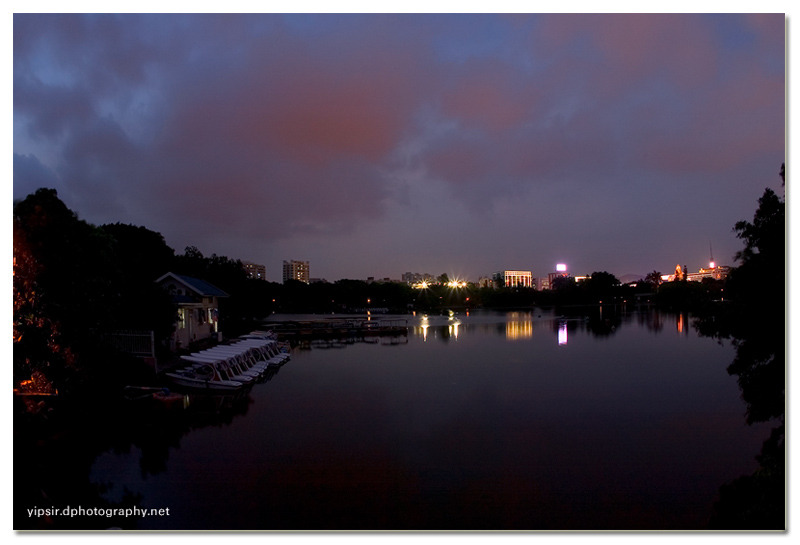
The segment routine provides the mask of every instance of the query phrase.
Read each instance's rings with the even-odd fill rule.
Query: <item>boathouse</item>
[[[177,318],[174,331],[170,343],[170,349],[176,350],[197,341],[210,338],[218,340],[222,337],[219,325],[219,298],[228,297],[227,293],[205,281],[198,279],[169,272],[158,279],[156,283],[171,295],[173,300],[177,305]]]

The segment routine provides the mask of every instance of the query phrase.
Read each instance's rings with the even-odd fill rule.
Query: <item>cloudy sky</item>
[[[694,271],[708,263],[710,246],[718,263],[731,264],[741,244],[731,231],[736,221],[751,218],[765,186],[784,194],[778,172],[785,159],[785,15],[83,15],[18,15],[13,16],[13,197],[20,200],[40,187],[54,188],[69,207],[90,223],[126,222],[158,231],[179,253],[190,244],[204,252],[265,264],[269,280],[280,281],[283,259],[309,260],[312,278],[400,277],[406,271],[466,277],[472,280],[500,269],[525,269],[540,277],[564,261],[575,275],[605,270],[617,275],[671,272],[679,262]]]

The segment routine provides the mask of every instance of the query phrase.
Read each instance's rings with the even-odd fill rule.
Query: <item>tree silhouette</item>
[[[644,280],[646,283],[651,284],[656,289],[661,283],[662,272],[655,270],[647,274]]]
[[[19,267],[14,269],[14,379],[20,381],[32,376],[44,376],[63,392],[92,374],[88,365],[78,365],[78,355],[84,355],[83,363],[91,361],[90,355],[99,352],[116,324],[120,295],[114,284],[114,240],[100,229],[81,220],[60,200],[55,189],[40,189],[14,206],[14,258]]]
[[[761,467],[752,475],[744,476],[721,488],[720,495],[711,524],[713,528],[740,529],[785,529],[785,427],[785,221],[784,202],[768,187],[760,199],[752,222],[738,221],[734,227],[737,237],[743,240],[744,248],[735,256],[740,263],[730,274],[725,290],[732,300],[725,314],[701,322],[701,332],[721,338],[731,338],[736,350],[734,360],[728,368],[728,373],[736,377],[746,406],[746,419],[748,423],[775,421],[776,425],[757,458]],[[785,173],[785,164],[781,169],[782,179]]]

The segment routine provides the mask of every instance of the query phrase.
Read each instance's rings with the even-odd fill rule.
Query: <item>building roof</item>
[[[227,293],[207,282],[203,280],[187,276],[177,274],[169,272],[158,279],[156,282],[160,283],[169,277],[171,277],[179,281],[202,296],[228,297]]]

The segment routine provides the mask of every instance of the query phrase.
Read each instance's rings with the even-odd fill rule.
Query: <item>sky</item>
[[[266,265],[268,280],[281,281],[283,259],[309,261],[312,278],[399,278],[406,271],[473,279],[504,269],[530,270],[538,278],[564,262],[575,276],[604,270],[618,276],[672,273],[678,263],[692,272],[707,266],[711,253],[718,264],[735,265],[733,256],[743,246],[731,229],[738,220],[751,220],[766,186],[784,196],[779,171],[786,159],[785,14],[440,14],[106,14],[14,14],[13,19],[13,199],[22,199],[40,187],[55,188],[67,206],[91,224],[129,223],[160,232],[177,252],[194,245],[205,255],[221,255]]]

